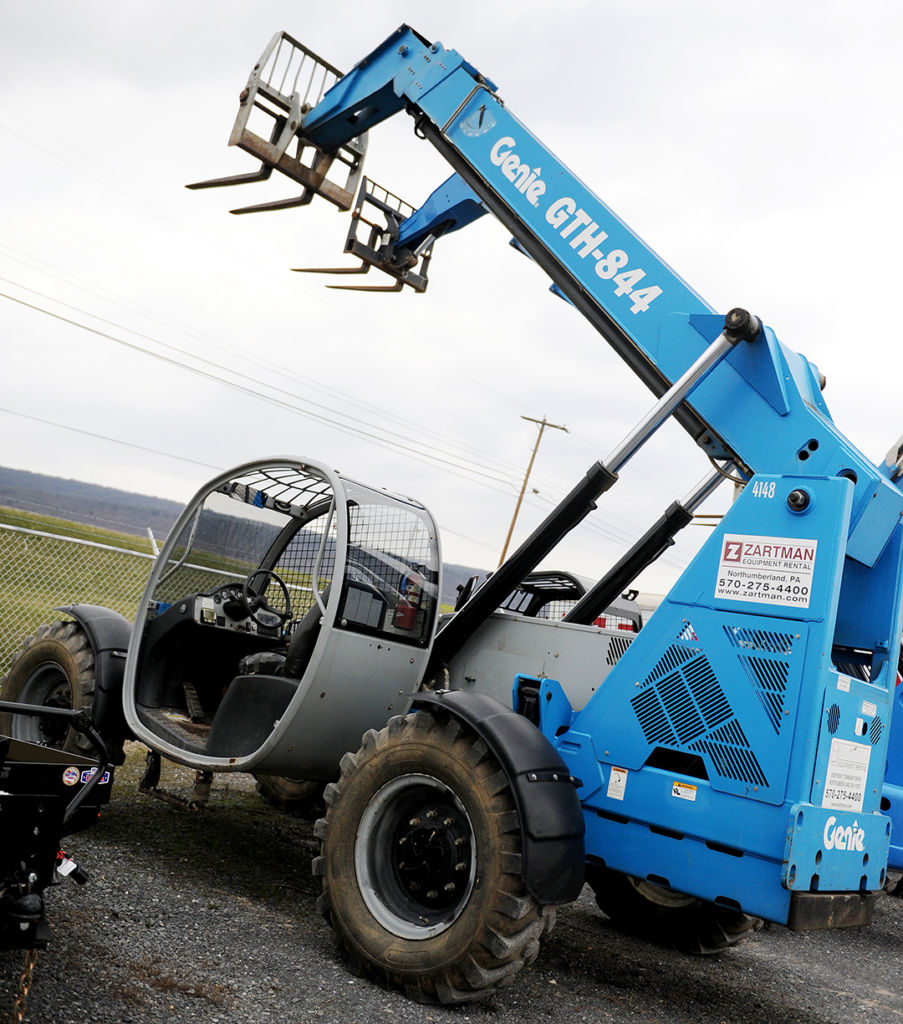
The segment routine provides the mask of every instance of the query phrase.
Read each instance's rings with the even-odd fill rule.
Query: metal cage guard
[[[427,287],[427,272],[435,236],[429,233],[410,248],[398,244],[400,228],[414,214],[414,208],[392,193],[365,177],[362,181],[346,238],[345,251],[362,260],[359,266],[328,268],[291,268],[296,272],[344,275],[360,275],[368,273],[371,265],[395,278],[396,283],[390,286],[342,285],[328,285],[333,289],[375,292],[399,292],[405,284],[422,293]],[[368,207],[373,207],[384,218],[384,224],[370,218]],[[361,223],[370,229],[365,240],[358,239],[358,233]]]
[[[246,85],[239,97],[240,104],[229,142],[261,160],[260,168],[255,172],[200,181],[186,186],[191,189],[229,186],[267,180],[274,168],[303,186],[301,196],[233,209],[236,214],[284,209],[308,204],[315,195],[321,195],[343,211],[351,208],[362,170],[367,143],[366,131],[329,153],[303,141],[299,130],[304,114],[315,106],[343,74],[284,31],[275,34],[254,67]],[[336,161],[348,169],[343,185],[326,177]],[[255,110],[265,126],[269,120],[269,131],[265,137],[248,125]],[[297,141],[294,156],[288,151],[293,139]]]

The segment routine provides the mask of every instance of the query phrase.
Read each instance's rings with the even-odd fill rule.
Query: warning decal
[[[624,799],[628,774],[628,770],[623,768],[612,766],[609,782],[606,795],[610,798],[620,800]]]
[[[817,544],[817,540],[726,534],[723,539],[714,596],[718,599],[774,604],[805,608],[809,607]]]

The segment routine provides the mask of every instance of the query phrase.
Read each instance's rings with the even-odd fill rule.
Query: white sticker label
[[[626,785],[628,773],[627,769],[616,767],[611,767],[610,776],[607,791],[607,796],[612,799],[623,800],[625,795]]]
[[[843,675],[838,675],[837,689],[844,692],[850,692],[851,677]]]
[[[674,780],[672,784],[671,796],[686,800],[695,801],[697,796],[697,786]]]
[[[868,717],[874,718],[877,713],[877,706],[875,703],[868,701],[863,701],[862,706],[862,714]]]
[[[714,595],[716,599],[783,605],[804,608],[809,607],[817,544],[817,540],[726,534],[723,539]]]
[[[822,804],[825,809],[862,811],[871,751],[871,746],[837,738],[833,738],[831,746]]]

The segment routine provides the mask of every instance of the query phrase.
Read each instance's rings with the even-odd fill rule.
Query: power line
[[[62,429],[95,439],[119,444],[130,448],[192,464],[208,469],[220,470],[224,467],[204,462],[170,452],[112,437],[30,414],[0,406],[0,412],[56,428]]]
[[[217,343],[220,352],[225,349],[241,357],[246,357],[246,351],[213,336],[200,332],[169,318],[163,320],[150,314],[144,307],[127,304],[118,300],[114,293],[105,289],[98,291],[75,275],[53,273],[60,270],[45,262],[0,241],[0,248],[20,254],[6,257],[30,267],[36,262],[44,268],[41,272],[67,284],[78,288],[124,309],[148,317],[162,326],[168,326],[201,342],[205,338]],[[498,473],[517,473],[517,468],[513,463],[474,449],[463,442],[399,415],[396,410],[391,414],[393,425],[398,426],[406,423],[420,435],[427,435],[439,439],[457,451],[461,457],[482,467],[486,466],[488,460],[496,465]],[[387,412],[374,404],[361,400],[342,390],[301,375],[282,365],[261,358],[257,353],[254,360],[259,366],[273,370],[282,378],[292,380],[304,386],[339,399],[345,404],[354,406],[382,418],[390,416]],[[10,278],[0,276],[1,280],[29,293],[139,337],[220,369],[222,363],[212,361],[178,346],[169,345],[149,335],[98,315],[47,293],[29,287]],[[229,369],[236,376],[275,390],[274,386],[266,382],[255,380],[239,370]],[[390,433],[410,440],[411,435],[380,427]],[[327,406],[320,406],[335,414],[336,410]]]
[[[407,421],[413,430],[439,437],[447,444],[451,443],[457,454],[420,440],[415,441],[427,457],[443,461],[448,465],[457,465],[443,457],[447,456],[465,460],[471,466],[458,467],[477,474],[487,476],[497,482],[505,482],[513,489],[515,485],[513,480],[500,478],[498,474],[513,471],[513,464],[507,464],[502,460],[490,457],[483,451],[478,452],[448,436]],[[181,347],[164,342],[159,339],[101,316],[83,308],[27,286],[7,277],[0,276],[0,281],[4,281],[26,292],[120,330],[152,343],[160,347],[219,370],[224,369],[220,363],[188,351]],[[339,411],[332,407],[309,398],[303,399],[291,391],[232,368],[225,368],[232,374],[240,379],[283,395],[295,401],[305,401],[310,405],[344,418],[351,423],[357,423],[381,431],[389,437],[393,436],[410,443],[412,435],[376,425],[366,420]],[[330,393],[346,402],[382,416],[387,414],[370,403],[364,403],[335,388],[314,385],[315,389]],[[93,329],[77,321],[61,317],[43,307],[22,303],[29,307],[87,330]],[[281,375],[310,386],[312,382],[274,364],[261,361],[277,370]],[[94,331],[102,336],[119,344],[130,344],[107,333]],[[487,459],[496,463],[495,475],[486,473]],[[271,400],[253,389],[244,389],[264,401]],[[136,346],[138,351],[161,358],[158,354]],[[175,364],[186,369],[192,369],[176,359]],[[227,384],[219,375],[215,374],[213,378]],[[15,301],[22,301],[8,295],[3,295]],[[398,423],[398,416],[392,421]],[[467,453],[473,451],[473,456]]]
[[[433,446],[422,444],[419,449],[372,432],[374,428],[370,423],[371,430],[366,430],[343,423],[317,412],[302,408],[292,402],[259,392],[236,381],[230,380],[218,374],[188,364],[171,356],[154,351],[4,292],[0,292],[0,296],[18,304],[157,360],[180,368],[210,381],[305,417],[320,421],[344,433],[360,437],[381,447],[399,450],[420,461],[439,465],[456,475],[470,477],[482,477],[487,484],[506,484],[513,486],[512,482],[472,466],[463,465],[446,457]],[[254,383],[297,401],[297,397],[284,389],[243,375],[239,375]],[[189,357],[203,364],[216,366],[211,360],[189,354]],[[182,351],[155,339],[148,339],[166,349]],[[309,404],[335,412],[322,404],[308,400]],[[345,417],[352,423],[363,423],[358,417]],[[113,325],[137,335],[133,330]],[[89,316],[93,315],[83,310],[77,310]],[[396,432],[383,430],[384,435]]]

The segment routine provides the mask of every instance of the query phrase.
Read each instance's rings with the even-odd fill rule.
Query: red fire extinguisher
[[[413,571],[401,579],[400,597],[395,610],[393,621],[395,627],[404,630],[410,630],[414,627],[416,615],[422,602],[424,579],[417,573]]]

